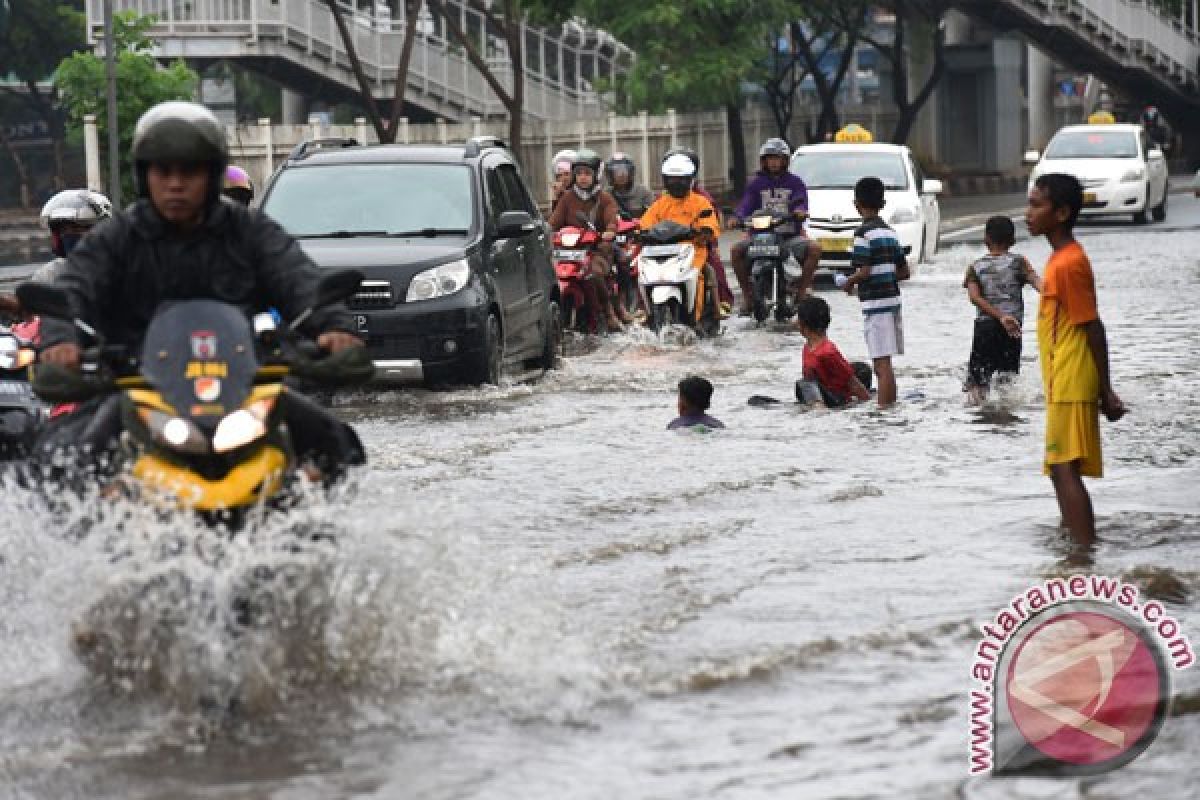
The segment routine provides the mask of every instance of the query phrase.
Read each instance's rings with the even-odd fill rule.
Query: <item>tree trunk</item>
[[[363,105],[380,141],[386,141],[387,131],[367,78],[357,54],[353,39],[339,6],[337,0],[325,0],[325,4],[329,9],[335,21],[340,37],[345,48],[358,84]]]
[[[22,209],[29,209],[32,204],[28,170],[19,152],[7,135],[3,126],[0,126],[0,142],[9,154],[15,168],[19,185],[19,201]]]
[[[730,137],[729,145],[732,151],[731,173],[730,177],[735,195],[740,196],[745,190],[747,174],[747,165],[742,115],[740,104],[736,101],[726,103],[727,125]]]
[[[407,0],[405,5],[406,11],[406,24],[401,51],[397,66],[396,81],[390,118],[386,131],[386,139],[381,137],[380,142],[395,143],[400,119],[403,115],[403,111],[407,80],[420,10],[423,6],[423,0]]]
[[[910,101],[908,91],[908,66],[904,47],[906,23],[901,15],[905,4],[899,0],[896,4],[896,44],[893,59],[895,79],[893,88],[896,105],[899,111],[899,117],[891,141],[898,144],[906,143],[916,122],[917,117],[943,76],[946,68],[944,31],[940,25],[941,12],[931,20],[933,26],[932,37],[934,64],[929,74],[915,98]]]

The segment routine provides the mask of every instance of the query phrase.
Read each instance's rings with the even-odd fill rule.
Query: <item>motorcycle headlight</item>
[[[164,448],[190,454],[206,454],[210,451],[207,438],[194,423],[181,417],[176,417],[158,410],[138,406],[137,414],[150,433],[155,443]]]
[[[412,302],[437,298],[453,294],[465,288],[470,279],[470,268],[466,260],[458,260],[423,271],[414,276],[407,291],[406,302]]]
[[[578,243],[582,235],[580,232],[565,232],[560,235],[560,241],[565,248],[574,248]]]
[[[915,209],[908,207],[900,207],[891,215],[890,224],[905,224],[918,221]]]
[[[219,422],[214,434],[212,443],[214,452],[225,453],[247,445],[266,435],[267,431],[266,423],[275,402],[275,398],[264,398],[250,403],[244,408],[227,415]]]
[[[1143,180],[1145,176],[1145,171],[1141,168],[1127,170],[1122,176],[1121,181],[1126,183],[1131,182],[1139,182]]]
[[[768,216],[756,216],[751,218],[751,228],[755,230],[768,230],[771,226],[772,222],[772,218]]]

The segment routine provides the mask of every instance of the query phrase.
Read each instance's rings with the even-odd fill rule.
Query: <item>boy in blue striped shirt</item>
[[[864,177],[857,182],[854,189],[854,203],[864,222],[854,231],[854,246],[851,264],[855,270],[842,285],[847,294],[858,293],[864,316],[864,331],[869,356],[872,361],[878,387],[877,399],[879,407],[884,408],[895,403],[897,392],[891,358],[904,352],[899,281],[908,279],[909,271],[903,250],[896,233],[878,214],[885,204],[883,182],[877,177]]]

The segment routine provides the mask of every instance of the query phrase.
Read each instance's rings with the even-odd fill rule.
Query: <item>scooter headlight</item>
[[[470,268],[467,260],[458,260],[423,271],[414,276],[408,288],[406,302],[434,299],[456,293],[466,287],[470,279]]]
[[[266,422],[275,403],[275,398],[263,398],[250,403],[244,408],[227,415],[219,422],[213,437],[213,450],[217,453],[225,453],[247,445],[265,436],[267,432]]]
[[[154,442],[164,448],[190,454],[202,455],[209,453],[209,444],[207,438],[194,423],[184,418],[170,415],[161,411],[144,407],[138,407],[137,414],[150,433]]]
[[[582,235],[580,232],[565,232],[560,235],[560,241],[565,248],[574,248],[580,240]]]
[[[755,230],[768,230],[771,226],[772,218],[764,215],[752,217],[750,221],[751,228]]]

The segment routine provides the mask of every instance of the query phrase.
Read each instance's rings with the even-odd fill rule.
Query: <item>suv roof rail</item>
[[[495,148],[506,148],[505,142],[497,136],[489,135],[482,135],[467,139],[464,156],[469,157],[477,157],[484,149]]]
[[[324,149],[355,147],[359,146],[359,142],[353,138],[327,137],[301,141],[289,154],[286,160],[291,161],[301,160],[314,152]]]

